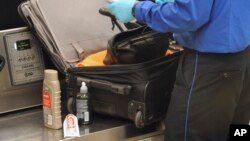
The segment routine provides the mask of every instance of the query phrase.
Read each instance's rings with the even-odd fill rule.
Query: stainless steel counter
[[[89,125],[80,126],[80,137],[74,138],[63,138],[63,129],[57,130],[50,129],[43,126],[43,116],[41,108],[32,109],[20,112],[4,115],[0,115],[0,141],[52,141],[64,140],[75,141],[139,141],[137,140],[144,141],[163,141],[164,125],[161,123],[141,129],[137,129],[132,122],[111,117],[104,116],[100,115],[93,115],[93,123]]]

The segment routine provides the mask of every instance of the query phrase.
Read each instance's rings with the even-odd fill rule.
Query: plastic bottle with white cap
[[[90,122],[90,116],[91,116],[90,114],[89,99],[88,87],[87,87],[85,82],[82,82],[81,89],[80,87],[80,91],[81,92],[77,93],[76,102],[76,114],[78,115],[76,115],[78,119],[78,123],[81,124],[89,124]]]
[[[44,72],[43,91],[43,106],[44,124],[45,126],[54,129],[58,129],[62,128],[61,105],[61,96],[60,83],[58,79],[58,72],[55,70],[50,69],[46,69]]]

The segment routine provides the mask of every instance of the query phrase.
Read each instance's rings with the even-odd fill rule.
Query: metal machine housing
[[[22,28],[17,28],[5,30],[0,31],[0,114],[21,109],[32,107],[36,106],[41,105],[42,100],[41,95],[42,97],[42,85],[44,66],[44,62],[42,56],[42,52],[39,44],[32,35],[27,29],[26,27],[20,27]],[[26,49],[24,48],[29,47],[24,44],[22,49],[22,45],[19,45],[19,49],[15,51],[15,49],[9,49],[13,47],[16,48],[17,45],[12,45],[16,38],[20,38],[21,41],[27,40],[31,47]]]

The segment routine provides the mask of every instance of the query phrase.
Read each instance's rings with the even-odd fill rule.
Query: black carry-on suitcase
[[[153,47],[162,49],[149,49],[150,45],[146,45],[141,48],[146,51],[133,55],[134,52],[140,52],[139,45],[145,35],[146,34],[140,34],[141,30],[146,31],[147,29],[142,26],[138,28],[137,25],[131,23],[125,25],[128,29],[133,28],[128,31],[124,31],[121,26],[111,14],[104,9],[100,9],[99,12],[104,15],[111,17],[112,22],[123,32],[118,34],[109,40],[108,49],[111,53],[116,54],[117,59],[122,63],[141,62],[134,64],[124,64],[101,67],[93,67],[73,68],[69,69],[68,74],[69,81],[68,90],[68,108],[72,113],[75,105],[74,102],[75,97],[81,86],[81,82],[85,82],[89,88],[92,110],[99,113],[132,120],[136,126],[136,127],[141,128],[163,119],[165,116],[171,96],[171,93],[175,79],[175,74],[178,64],[178,60],[181,53],[177,48],[176,53],[166,56],[160,57],[151,60],[144,56],[151,56],[151,58],[155,58],[156,57],[152,55],[154,51],[160,56],[159,52],[166,48],[160,46],[164,45],[169,46],[168,39],[164,37],[163,40],[167,40],[166,42],[156,36],[168,36],[167,34],[148,33],[146,36],[154,36],[158,39],[152,39],[161,44],[157,46],[157,45],[153,43]],[[153,42],[150,37],[146,37],[147,42]],[[139,50],[133,49],[133,44]],[[133,59],[138,55],[140,59]],[[139,33],[138,37],[133,37]],[[141,61],[143,60],[149,60],[151,61]],[[131,44],[126,46],[125,44]]]
[[[98,14],[98,10],[97,6],[101,7],[106,1],[94,0],[89,3],[94,8],[89,8],[90,6],[83,4],[86,2],[79,0],[68,1],[66,0],[31,0],[24,3],[19,6],[19,12],[36,37],[40,40],[51,59],[57,68],[66,75],[66,80],[68,85],[67,92],[68,101],[67,102],[68,111],[74,113],[75,107],[74,103],[76,95],[79,90],[81,82],[84,81],[89,88],[92,111],[99,113],[132,120],[136,126],[140,128],[160,120],[164,118],[168,105],[175,78],[175,73],[177,68],[180,51],[171,55],[136,64],[128,64],[112,65],[103,67],[84,67],[80,68],[72,67],[79,62],[81,58],[99,50],[103,50],[107,44],[107,40],[118,33],[117,31],[113,32],[109,32],[110,25],[110,21],[106,18]],[[89,21],[87,17],[79,20],[78,18],[88,14],[84,9],[97,12],[93,19]],[[94,29],[94,20],[98,20],[100,27]],[[74,17],[67,15],[67,9],[76,14]],[[78,30],[80,24],[87,30]],[[74,19],[73,23],[66,19],[64,18]],[[133,27],[134,25],[127,24],[126,27]],[[56,5],[57,9],[50,9]],[[66,29],[69,25],[70,24],[70,30]],[[98,33],[91,33],[92,30]],[[109,22],[99,22],[103,20]],[[74,3],[71,7],[70,3]],[[71,10],[79,10],[73,12]],[[67,3],[69,4],[60,4],[62,3]],[[59,21],[60,26],[57,25]],[[86,23],[93,23],[87,25]],[[65,11],[66,15],[63,14]]]
[[[136,127],[140,128],[163,119],[165,116],[175,79],[175,73],[177,68],[180,51],[171,55],[149,61],[144,63],[129,65],[117,65],[102,67],[97,67],[75,68],[69,69],[68,78],[69,78],[68,93],[68,105],[70,110],[73,105],[76,94],[79,90],[82,81],[86,82],[89,89],[92,110],[96,112],[124,118],[134,121]]]

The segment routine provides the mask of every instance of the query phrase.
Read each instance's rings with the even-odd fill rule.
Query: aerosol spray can
[[[82,82],[81,89],[80,87],[80,91],[81,92],[77,93],[76,102],[76,109],[78,121],[79,124],[89,124],[91,119],[90,119],[91,117],[89,103],[89,96],[88,89],[85,82]]]
[[[43,107],[44,125],[47,127],[54,129],[59,129],[62,127],[61,112],[61,99],[60,101],[61,95],[60,84],[58,78],[58,72],[55,70],[50,69],[46,69],[45,71],[43,85]]]

